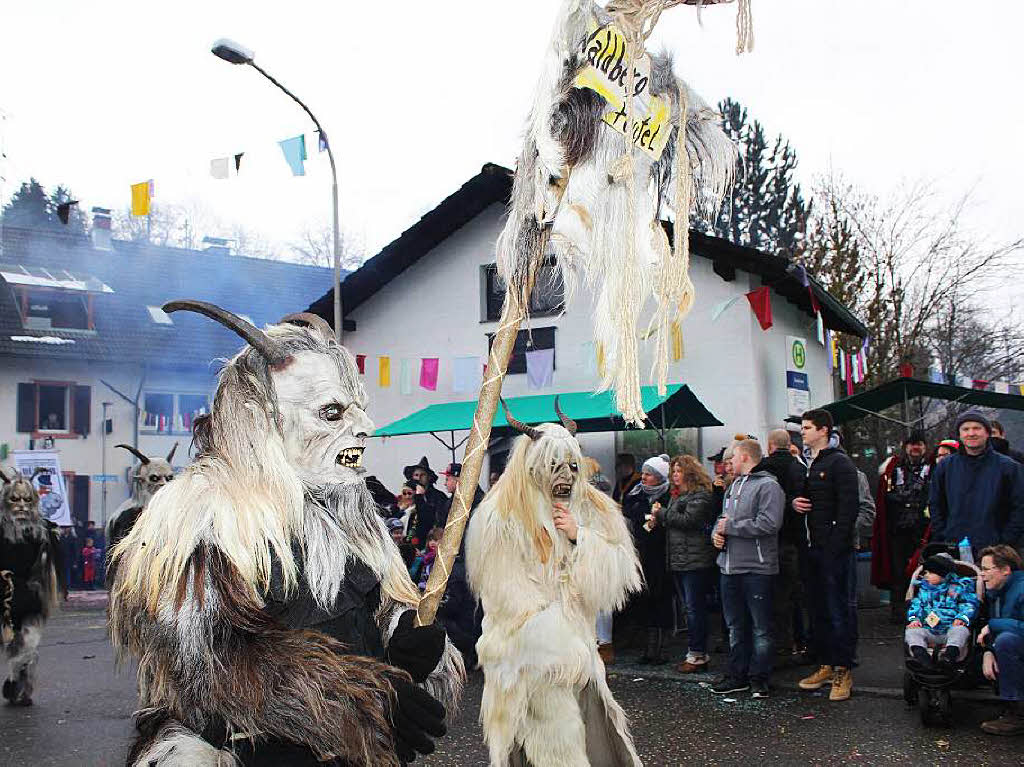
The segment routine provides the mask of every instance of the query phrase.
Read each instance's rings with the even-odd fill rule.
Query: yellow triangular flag
[[[391,383],[390,378],[390,358],[386,356],[381,356],[379,359],[379,384],[381,388],[385,388],[390,387]]]
[[[133,216],[144,216],[149,215],[150,209],[150,181],[147,181],[131,185],[131,211]]]
[[[673,361],[678,361],[682,359],[683,355],[683,340],[680,323],[674,321],[671,326],[672,357]]]
[[[604,379],[606,374],[605,363],[605,354],[603,344],[598,343],[596,347],[596,354],[598,374],[601,379]]]

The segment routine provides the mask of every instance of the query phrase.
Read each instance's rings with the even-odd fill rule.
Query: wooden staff
[[[529,300],[540,266],[543,262],[550,229],[550,224],[542,230],[538,251],[531,263],[522,294],[517,294],[511,285],[507,286],[499,328],[493,338],[486,371],[465,452],[462,469],[442,538],[439,543],[434,564],[418,607],[417,619],[418,625],[428,625],[434,620],[455,560],[458,554],[480,476],[484,456],[489,445],[492,424],[500,399],[502,384],[521,324],[527,315]]]

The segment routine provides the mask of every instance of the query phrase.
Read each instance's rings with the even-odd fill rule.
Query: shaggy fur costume
[[[374,767],[398,765],[390,722],[394,693],[390,678],[409,676],[381,660],[401,613],[417,606],[419,596],[359,474],[363,441],[374,427],[365,414],[366,400],[351,354],[316,329],[274,324],[261,333],[245,322],[245,327],[264,348],[245,347],[221,372],[211,416],[196,424],[197,461],[158,493],[113,555],[117,571],[109,614],[111,638],[121,655],[135,657],[147,692],[139,718],[140,735],[128,763],[148,766],[232,764],[232,752],[283,743],[310,751],[309,760]],[[450,708],[455,704],[464,675],[460,655],[450,644],[425,687]]]
[[[579,471],[583,460],[577,440],[561,425],[545,424],[535,427],[537,438],[519,437],[504,474],[472,516],[467,533],[466,556],[471,586],[484,608],[483,634],[476,648],[486,678],[480,714],[492,767],[529,764],[535,767],[619,767],[640,765],[623,713],[606,684],[604,666],[598,654],[595,621],[598,612],[621,608],[628,594],[642,588],[636,552],[617,504],[590,485]],[[574,480],[566,504],[580,527],[575,545],[554,527],[552,486],[566,476],[569,470]]]
[[[3,685],[4,696],[11,705],[31,705],[42,628],[49,613],[58,602],[60,546],[54,525],[39,514],[39,496],[31,480],[19,474],[10,479],[0,471],[4,483],[0,497],[0,608],[3,624],[3,640],[9,660],[9,673]]]
[[[508,219],[497,243],[498,270],[513,292],[524,296],[533,262],[548,255],[543,245],[549,233],[570,296],[582,276],[596,292],[595,337],[605,357],[604,387],[615,387],[617,406],[628,422],[643,422],[639,372],[639,321],[652,295],[658,304],[649,329],[656,339],[655,374],[660,387],[666,383],[669,339],[692,304],[695,292],[687,274],[689,255],[685,231],[673,250],[661,222],[671,216],[688,222],[690,211],[713,215],[732,184],[737,151],[720,126],[720,116],[674,74],[669,56],[650,56],[651,69],[648,93],[671,100],[670,139],[657,162],[637,148],[625,159],[628,145],[622,135],[601,121],[610,106],[594,91],[576,86],[577,75],[588,66],[587,47],[593,29],[607,26],[612,19],[591,0],[563,0],[536,92],[515,177]],[[680,137],[680,123],[685,122],[685,137]],[[687,154],[677,163],[678,152]]]

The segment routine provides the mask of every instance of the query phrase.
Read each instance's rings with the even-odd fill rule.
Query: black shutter
[[[71,494],[70,505],[73,521],[80,524],[80,529],[85,529],[89,516],[90,484],[90,475],[74,475],[72,484],[69,490]]]
[[[18,383],[18,390],[17,415],[16,431],[20,433],[37,431],[36,416],[36,385],[32,383]]]
[[[74,386],[74,395],[73,416],[74,420],[72,432],[85,437],[90,433],[91,413],[91,386]]]

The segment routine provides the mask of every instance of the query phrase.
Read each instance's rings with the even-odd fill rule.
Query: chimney
[[[231,240],[227,238],[204,236],[202,243],[204,246],[203,251],[215,255],[231,256]]]
[[[92,242],[94,249],[111,251],[111,210],[99,207],[92,207],[91,211],[93,215],[93,219],[91,233]]]

